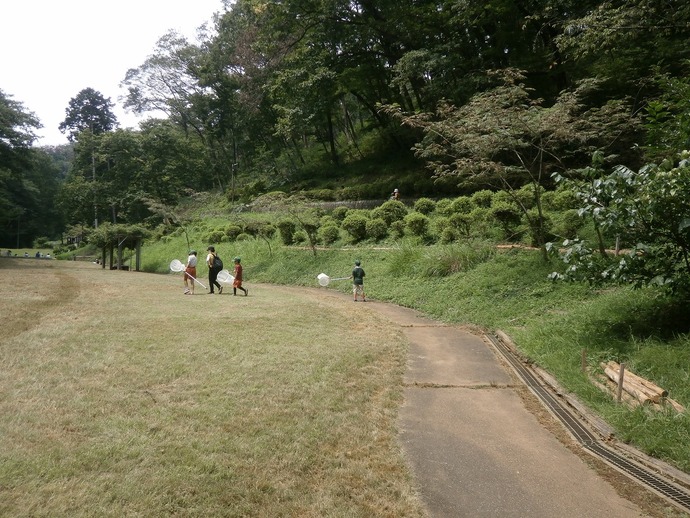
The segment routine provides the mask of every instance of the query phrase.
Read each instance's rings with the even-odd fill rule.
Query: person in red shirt
[[[245,296],[249,295],[248,294],[248,289],[242,287],[242,271],[243,271],[240,257],[234,257],[234,268],[233,295],[237,295],[237,288],[243,291]]]

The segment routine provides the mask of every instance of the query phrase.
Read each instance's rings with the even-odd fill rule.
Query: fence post
[[[621,363],[620,365],[619,374],[618,384],[617,395],[617,402],[619,403],[621,402],[622,394],[623,384],[625,369],[625,363]]]

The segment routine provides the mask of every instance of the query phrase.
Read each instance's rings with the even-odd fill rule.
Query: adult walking
[[[213,245],[207,248],[208,254],[206,259],[206,263],[209,271],[208,275],[209,285],[209,294],[214,294],[214,286],[218,288],[218,294],[221,294],[223,289],[221,284],[217,280],[218,273],[222,270],[222,264],[219,268],[216,260],[218,256]]]

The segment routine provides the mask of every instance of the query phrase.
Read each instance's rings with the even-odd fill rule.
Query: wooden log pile
[[[623,368],[623,375],[621,400],[631,406],[641,405],[656,409],[660,409],[670,407],[678,412],[682,412],[686,409],[677,402],[668,397],[668,391],[641,377]],[[611,361],[607,363],[600,363],[606,378],[605,388],[609,391],[617,394],[620,379],[621,367],[617,362]]]

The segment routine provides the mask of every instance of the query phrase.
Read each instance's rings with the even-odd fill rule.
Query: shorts
[[[235,280],[233,282],[233,287],[236,288],[241,288],[242,286],[242,280],[238,280],[236,277]]]
[[[186,274],[185,277],[185,281],[188,279],[193,281],[192,277],[193,278],[196,278],[197,276],[196,268],[194,267],[187,267],[185,270]]]
[[[359,294],[363,295],[363,284],[353,284],[353,292],[355,295]]]

